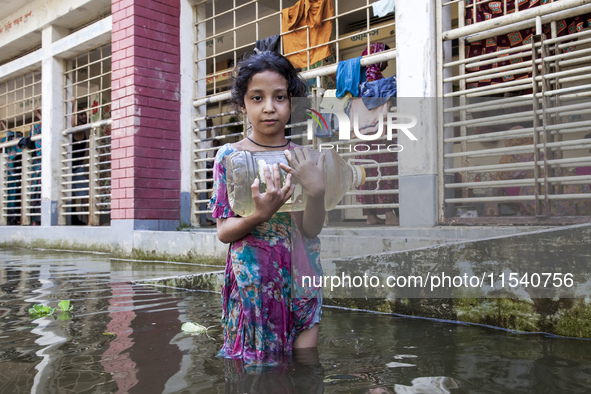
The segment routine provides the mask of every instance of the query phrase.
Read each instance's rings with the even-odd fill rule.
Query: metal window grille
[[[2,150],[0,157],[0,189],[1,201],[0,224],[16,224],[27,225],[40,223],[41,183],[41,70],[36,70],[5,81],[0,83],[0,146]],[[22,150],[18,145],[19,141],[24,138],[29,138],[31,142]]]
[[[446,223],[567,223],[588,221],[591,214],[591,158],[588,153],[591,146],[591,113],[588,102],[591,91],[591,6],[584,1],[569,0],[537,2],[525,0],[515,1],[439,1],[439,95],[444,98],[439,120],[442,125],[440,136],[440,190],[441,202],[440,221]],[[451,29],[451,21],[455,15],[458,21],[457,27]],[[458,43],[457,57],[452,55],[455,39]]]
[[[257,41],[276,35],[280,36],[280,45],[290,32],[282,32],[282,10],[294,5],[295,1],[234,0],[218,1],[206,0],[195,6],[195,37],[196,53],[195,106],[197,114],[194,120],[197,126],[194,132],[193,144],[195,157],[193,162],[192,225],[204,224],[210,211],[206,206],[213,191],[212,173],[211,169],[217,145],[242,139],[247,133],[248,125],[244,124],[241,114],[235,112],[229,105],[232,69],[245,54],[253,52]],[[370,0],[361,3],[353,0],[334,0],[334,15],[323,20],[322,24],[332,24],[332,31],[329,39],[321,44],[310,45],[310,27],[304,26],[306,43],[305,47],[289,53],[281,52],[287,56],[305,53],[305,64],[301,65],[301,77],[307,81],[310,91],[315,97],[314,102],[319,102],[325,89],[336,89],[335,74],[339,61],[360,56],[365,48],[369,54],[362,58],[362,66],[389,61],[391,69],[395,69],[394,15],[390,14],[380,18],[374,17]],[[308,141],[304,131],[291,132],[288,138],[303,145],[318,146],[319,139]],[[355,202],[355,194],[362,195],[367,191],[350,192],[340,207],[343,211],[349,208],[361,208],[361,204]],[[332,55],[312,64],[313,51],[328,44]],[[382,42],[392,48],[374,55],[370,52],[370,45],[375,42]],[[341,152],[345,158],[370,154],[375,152]],[[398,203],[377,203],[378,208],[397,208]],[[398,163],[394,160],[383,165],[396,168]],[[396,189],[381,192],[397,196],[397,185]],[[301,125],[293,124],[286,127],[292,130]],[[376,208],[370,204],[364,208]],[[349,145],[360,141],[349,141]],[[395,181],[398,175],[391,175]]]
[[[62,164],[61,179],[59,224],[75,224],[102,225],[110,223],[111,191],[111,44],[109,43],[68,59],[66,71],[64,75],[65,103],[65,129],[62,133],[66,138],[66,143],[62,144],[61,160]]]

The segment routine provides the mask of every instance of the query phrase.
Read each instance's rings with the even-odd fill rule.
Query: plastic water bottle
[[[262,194],[266,189],[266,180],[264,174],[264,166],[268,165],[272,174],[272,165],[282,163],[289,165],[284,151],[265,151],[259,152],[237,151],[226,157],[226,175],[228,196],[230,205],[233,211],[240,216],[248,216],[255,212],[255,206],[252,197],[251,185],[257,177],[260,181],[259,190]],[[324,169],[325,179],[325,209],[329,210],[334,208],[341,200],[348,190],[362,185],[365,181],[365,170],[362,166],[351,164],[356,161],[368,162],[371,160],[361,160],[351,159],[348,163],[333,150],[323,151],[325,155]],[[295,184],[291,198],[280,208],[279,212],[303,211],[305,207],[306,197],[302,187],[292,178],[292,184]],[[315,150],[309,150],[316,164],[321,153]],[[281,182],[283,186],[287,174],[279,167],[281,174]]]

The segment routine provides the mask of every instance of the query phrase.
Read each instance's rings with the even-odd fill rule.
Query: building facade
[[[329,1],[253,1],[59,0],[9,1],[0,14],[0,114],[3,152],[0,161],[2,207],[0,224],[49,227],[78,225],[126,230],[173,230],[181,226],[206,227],[210,218],[207,204],[212,192],[210,165],[219,144],[236,141],[248,133],[248,126],[228,102],[232,68],[243,56],[256,48],[277,48],[292,60],[308,83],[311,100],[317,105],[338,85],[337,68],[357,58],[368,84],[371,72],[395,81],[396,108],[420,113],[420,121],[413,127],[416,143],[400,132],[394,136],[405,150],[383,154],[375,148],[340,150],[344,158],[377,158],[381,172],[369,179],[380,184],[379,192],[368,188],[350,192],[328,219],[328,225],[364,223],[369,212],[397,212],[401,227],[432,227],[445,224],[556,224],[588,222],[591,214],[591,125],[589,76],[591,31],[590,6],[586,0],[479,2],[416,0],[385,9],[383,2]],[[295,141],[316,147],[335,135],[316,135],[310,140],[293,123],[289,136]]]

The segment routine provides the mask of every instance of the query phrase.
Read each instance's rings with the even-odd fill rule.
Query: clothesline
[[[362,57],[360,61],[361,66],[366,66],[395,59],[396,57],[396,49],[389,50],[365,56]],[[318,77],[334,74],[337,70],[337,64],[334,64],[325,66],[301,72],[300,75],[303,79],[308,80]],[[229,100],[231,96],[231,91],[218,94],[193,101],[194,107]]]

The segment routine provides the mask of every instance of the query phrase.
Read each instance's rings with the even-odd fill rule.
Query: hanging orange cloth
[[[291,55],[287,54],[308,48],[307,47],[307,29],[289,32],[304,26],[309,26],[310,38],[310,47],[320,45],[329,41],[332,31],[333,21],[321,22],[326,19],[334,16],[334,8],[332,0],[300,0],[293,6],[282,10],[282,33],[290,32],[283,35],[283,45],[284,53],[296,68],[308,67],[307,55],[307,51]],[[329,44],[310,50],[310,65],[331,55]]]

